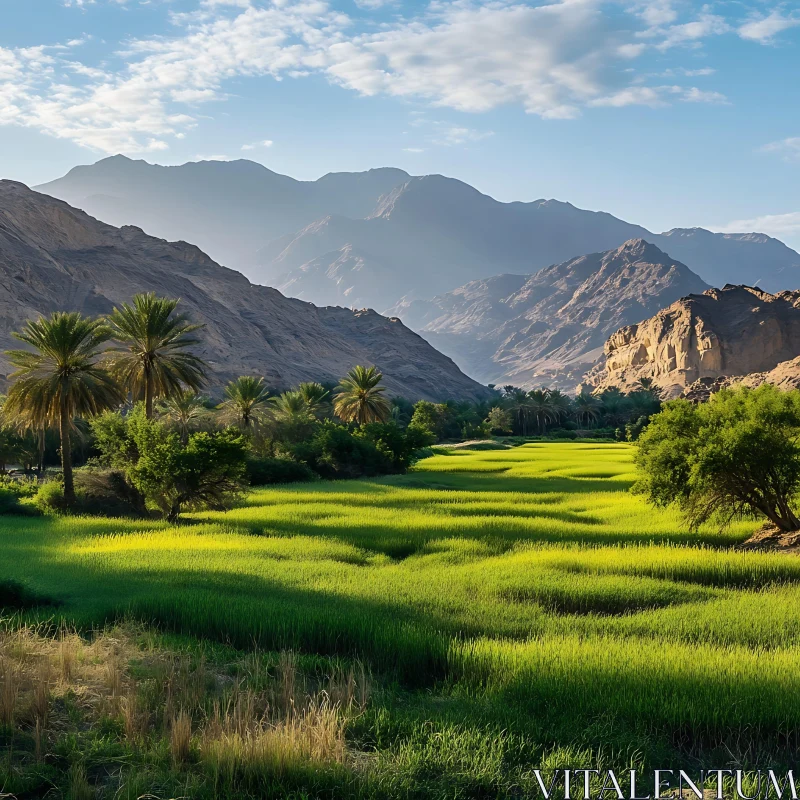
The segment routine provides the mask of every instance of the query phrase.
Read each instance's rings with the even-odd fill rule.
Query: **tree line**
[[[197,353],[203,327],[177,311],[178,300],[142,293],[102,318],[89,318],[77,312],[58,312],[29,322],[13,336],[27,347],[6,351],[14,369],[2,410],[0,456],[4,466],[16,457],[28,464],[35,462],[42,473],[47,446],[55,433],[59,446],[61,482],[39,494],[58,499],[65,509],[74,508],[77,499],[73,453],[77,444],[90,440],[96,466],[104,468],[102,478],[116,483],[116,494],[135,499],[134,505],[156,507],[173,519],[184,505],[224,506],[242,487],[253,470],[270,480],[307,476],[312,464],[319,474],[336,473],[351,458],[359,469],[377,473],[401,469],[411,463],[413,452],[434,440],[419,430],[403,431],[392,420],[393,409],[377,367],[355,366],[335,387],[310,382],[273,396],[262,377],[242,376],[227,384],[221,404],[200,394],[208,379],[209,366]],[[79,476],[92,487],[91,473]]]

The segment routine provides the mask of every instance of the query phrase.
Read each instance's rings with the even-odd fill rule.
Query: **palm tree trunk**
[[[73,506],[75,502],[75,495],[72,465],[71,448],[69,427],[70,423],[65,395],[62,388],[62,396],[60,404],[59,427],[61,446],[61,457],[64,488],[64,500],[67,507]]]
[[[38,456],[37,471],[40,478],[44,475],[44,467],[46,444],[46,429],[43,427],[38,430]]]
[[[152,419],[153,415],[153,383],[151,371],[147,368],[145,370],[145,411],[147,419]]]

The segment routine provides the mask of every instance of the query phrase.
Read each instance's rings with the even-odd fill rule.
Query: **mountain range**
[[[543,269],[531,275],[506,274],[472,282],[427,301],[403,301],[388,312],[401,317],[440,350],[451,356],[462,368],[482,382],[526,386],[548,385],[573,390],[584,374],[602,360],[604,341],[622,327],[645,319],[684,295],[707,290],[707,285],[686,266],[642,239],[633,239],[610,251],[581,256]]]
[[[56,310],[78,310],[92,315],[108,313],[119,302],[129,300],[135,293],[150,291],[180,299],[180,309],[205,326],[201,354],[211,367],[211,391],[218,394],[223,382],[242,374],[263,375],[270,386],[283,389],[304,380],[335,381],[356,364],[377,364],[384,373],[388,392],[412,399],[482,398],[488,391],[462,373],[454,363],[397,320],[385,318],[370,310],[354,311],[343,308],[318,308],[309,303],[287,298],[273,288],[251,284],[244,275],[221,266],[194,245],[155,238],[132,226],[116,227],[97,220],[64,202],[12,181],[0,181],[0,352],[13,345],[12,331],[19,330],[26,320]],[[10,365],[0,355],[0,383],[5,383]]]
[[[389,309],[402,299],[426,299],[492,275],[525,274],[586,254],[611,251],[631,239],[644,239],[689,267],[708,284],[745,283],[773,291],[800,285],[800,255],[777,240],[760,233],[720,234],[697,228],[676,229],[657,234],[603,212],[587,211],[557,200],[502,203],[457,180],[437,175],[413,177],[402,170],[387,168],[358,173],[332,173],[309,183],[281,175],[251,161],[201,162],[168,168],[116,156],[93,165],[77,167],[60,179],[36,188],[114,224],[135,224],[161,237],[193,241],[220,261],[243,270],[251,280],[318,304]]]

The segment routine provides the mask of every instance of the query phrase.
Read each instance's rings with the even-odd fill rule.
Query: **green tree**
[[[534,419],[539,433],[544,433],[549,422],[556,419],[556,410],[550,398],[550,393],[546,388],[528,391],[527,410],[527,414]]]
[[[361,425],[372,422],[384,422],[389,419],[391,411],[390,403],[384,393],[387,387],[380,385],[383,378],[382,374],[375,366],[367,367],[356,365],[340,382],[337,393],[334,397],[334,410],[337,416],[345,422],[354,422]]]
[[[512,432],[512,423],[511,414],[508,410],[498,406],[494,406],[490,410],[486,418],[486,422],[489,426],[491,432],[495,434],[506,434]]]
[[[245,431],[249,432],[259,427],[269,415],[270,395],[263,378],[258,378],[251,376],[241,376],[235,380],[229,382],[224,391],[225,398],[220,407],[223,412],[223,419]]]
[[[120,381],[131,393],[134,399],[143,399],[148,419],[153,417],[154,401],[159,398],[170,398],[188,389],[198,391],[205,381],[207,365],[200,357],[189,351],[201,342],[195,334],[205,326],[190,323],[186,314],[175,314],[179,300],[158,297],[153,293],[135,295],[131,304],[123,303],[108,316],[113,338],[121,345],[110,349],[113,371]]]
[[[663,506],[675,503],[682,509],[693,528],[715,517],[724,525],[743,515],[764,515],[782,532],[798,530],[797,496],[800,491],[800,391],[784,392],[766,384],[754,390],[744,388],[718,391],[707,403],[694,405],[683,399],[666,403],[639,438],[636,460],[641,475],[633,489],[645,494],[652,503]]]
[[[147,418],[145,408],[140,404],[129,415],[105,414],[92,425],[96,443],[106,464],[123,472],[128,483],[145,497],[149,504],[159,509],[168,520],[176,521],[185,507],[225,510],[247,485],[246,466],[248,451],[247,436],[233,428],[210,432],[203,431],[190,433],[186,446],[182,445],[178,433],[158,420]]]
[[[330,408],[330,404],[329,400],[330,392],[321,384],[317,382],[305,382],[299,384],[296,390],[303,399],[309,412],[315,417],[319,419],[328,415]]]
[[[527,424],[529,417],[531,406],[530,398],[527,392],[523,389],[507,385],[504,389],[504,403],[506,407],[511,413],[513,418],[518,424],[519,433],[524,436],[527,435]]]
[[[587,392],[582,392],[578,394],[573,402],[574,414],[578,423],[590,426],[596,422],[600,416],[600,403],[597,398]]]
[[[87,319],[77,312],[55,312],[50,317],[28,322],[23,331],[13,334],[15,338],[29,346],[32,350],[13,350],[6,352],[16,370],[10,377],[14,380],[4,410],[30,420],[38,429],[56,424],[59,430],[64,488],[64,501],[67,507],[74,505],[75,497],[70,434],[77,417],[91,417],[122,403],[124,398],[117,382],[98,362],[101,346],[112,337],[108,326],[98,320]]]
[[[207,415],[204,398],[192,390],[181,390],[161,401],[158,409],[160,417],[174,425],[179,432],[181,443],[185,445],[194,426],[198,425]]]
[[[309,404],[308,395],[299,390],[285,392],[272,400],[277,431],[277,438],[290,443],[297,442],[310,435],[318,421],[314,413],[314,409],[320,406]]]

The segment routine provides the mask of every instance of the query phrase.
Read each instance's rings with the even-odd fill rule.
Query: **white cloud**
[[[481,141],[494,135],[494,131],[480,131],[464,127],[456,126],[452,126],[443,129],[437,133],[433,140],[435,144],[440,144],[446,146],[453,146]]]
[[[591,106],[621,107],[633,105],[645,105],[656,107],[667,105],[671,99],[686,102],[699,102],[717,104],[724,104],[728,102],[726,96],[718,92],[702,90],[696,87],[684,87],[671,85],[669,86],[647,87],[643,86],[629,87],[609,95],[591,101]]]
[[[800,160],[800,137],[790,137],[779,141],[769,143],[760,149],[764,152],[776,153],[782,156],[788,161]]]
[[[739,233],[760,232],[780,238],[780,236],[790,234],[800,234],[800,211],[774,215],[768,215],[747,219],[733,221],[723,226],[714,228],[720,232]]]
[[[789,17],[784,16],[780,11],[775,10],[766,16],[752,19],[738,28],[739,37],[764,44],[771,43],[777,34],[790,28],[800,25],[800,17],[795,16]]]
[[[403,151],[408,153],[417,154],[425,152],[423,148],[411,147],[407,148],[403,148]]]
[[[254,143],[242,145],[241,150],[244,151],[250,151],[254,150],[258,148],[269,148],[273,146],[274,142],[271,140],[263,140]]]
[[[538,6],[515,0],[434,0],[415,16],[399,17],[375,27],[336,11],[326,0],[197,0],[194,11],[171,15],[177,33],[127,42],[122,69],[81,63],[58,46],[0,50],[0,123],[28,126],[100,151],[135,153],[163,147],[202,123],[197,106],[227,99],[226,84],[237,77],[285,79],[321,73],[334,83],[366,96],[382,94],[421,101],[431,105],[475,114],[513,103],[545,119],[572,119],[591,106],[661,105],[672,100],[719,103],[725,98],[714,90],[651,86],[636,72],[637,60],[652,48],[665,52],[680,45],[699,47],[705,38],[732,31],[763,42],[794,21],[776,12],[755,21],[730,20],[676,0],[645,0],[620,11],[618,0],[545,0]],[[472,133],[452,134],[432,131],[439,143],[478,141]],[[711,74],[710,70],[684,70],[685,75]],[[87,6],[91,0],[68,0],[72,6]],[[474,131],[466,125],[450,125],[453,130]]]

